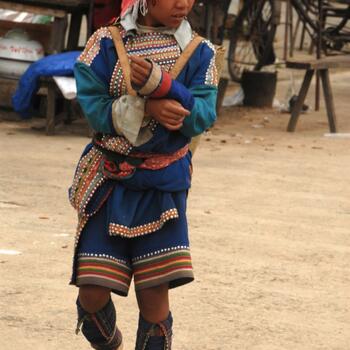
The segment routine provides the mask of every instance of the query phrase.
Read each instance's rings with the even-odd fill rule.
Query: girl
[[[78,315],[78,327],[95,349],[114,350],[122,348],[122,335],[116,325],[116,313],[111,297],[111,292],[126,297],[133,276],[140,314],[135,350],[158,350],[171,349],[173,320],[169,308],[168,290],[191,282],[193,277],[186,218],[186,199],[191,180],[191,155],[188,149],[191,138],[200,134],[213,124],[216,118],[217,74],[215,66],[215,49],[211,43],[196,36],[186,18],[192,7],[194,0],[130,0],[123,3],[121,20],[112,27],[99,29],[89,40],[75,67],[79,101],[86,117],[95,132],[92,142],[87,146],[78,165],[70,192],[70,201],[79,213],[72,281],[80,289],[77,301]]]

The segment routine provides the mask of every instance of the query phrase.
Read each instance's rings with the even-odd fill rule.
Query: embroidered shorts
[[[132,278],[134,276],[135,291],[168,283],[170,288],[174,288],[190,282],[194,280],[190,251],[186,218],[179,217],[178,219],[167,221],[161,229],[152,233],[137,237],[129,238],[118,236],[111,236],[108,232],[108,225],[106,204],[88,221],[81,234],[74,260],[73,275],[71,283],[77,286],[88,285],[97,285],[109,288],[118,295],[127,296]]]

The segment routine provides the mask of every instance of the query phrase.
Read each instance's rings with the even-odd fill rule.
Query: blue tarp
[[[77,51],[70,52],[47,56],[41,59],[31,65],[22,76],[19,81],[17,89],[12,98],[12,103],[14,110],[20,114],[25,119],[29,118],[33,98],[39,88],[39,81],[40,77],[65,76],[73,76],[73,68],[76,61],[81,52]]]

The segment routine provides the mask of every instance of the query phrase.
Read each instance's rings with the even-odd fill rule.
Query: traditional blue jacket
[[[109,228],[110,234],[132,237],[150,233],[160,229],[167,220],[186,218],[182,208],[179,213],[179,207],[186,208],[183,204],[186,200],[186,194],[191,182],[191,154],[187,153],[164,168],[154,170],[137,167],[131,175],[124,177],[107,176],[104,160],[109,157],[120,162],[127,160],[135,154],[145,154],[171,155],[184,149],[190,142],[192,137],[199,135],[212,125],[216,118],[217,76],[215,64],[215,49],[209,41],[205,40],[199,45],[175,81],[169,74],[184,48],[180,45],[175,36],[165,31],[146,28],[128,31],[119,24],[118,26],[128,55],[137,55],[151,60],[161,73],[156,78],[152,90],[148,89],[147,94],[133,97],[128,96],[124,76],[109,29],[103,28],[97,31],[90,39],[75,67],[79,102],[89,123],[97,134],[95,141],[87,146],[78,165],[70,195],[71,202],[78,211],[81,222],[85,222],[106,202],[110,211]],[[192,113],[185,118],[182,128],[177,131],[170,131],[151,118],[144,116],[144,98],[164,98],[176,100]]]

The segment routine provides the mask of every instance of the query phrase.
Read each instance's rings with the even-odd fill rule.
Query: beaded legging
[[[135,350],[171,350],[172,344],[172,326],[173,320],[170,312],[167,319],[157,324],[148,323],[140,314],[139,319],[139,325],[137,333],[137,337]]]

